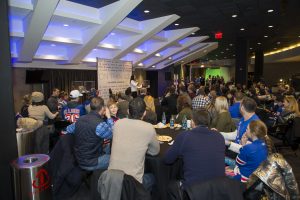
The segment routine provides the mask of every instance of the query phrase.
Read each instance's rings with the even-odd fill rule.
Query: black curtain
[[[72,89],[76,89],[78,88],[73,88],[72,82],[75,81],[95,81],[95,86],[97,90],[97,71],[95,70],[60,70],[56,69],[54,70],[47,70],[47,74],[49,75],[49,82],[45,88],[45,93],[51,95],[52,92],[51,92],[53,88],[57,88],[61,90],[65,91],[69,93]]]

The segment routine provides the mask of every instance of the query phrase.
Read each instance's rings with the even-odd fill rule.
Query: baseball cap
[[[84,96],[78,91],[80,90],[72,90],[70,93],[70,98],[77,98],[81,96]]]

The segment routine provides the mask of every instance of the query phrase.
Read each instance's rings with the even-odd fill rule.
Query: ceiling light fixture
[[[93,51],[97,51],[96,47],[94,50],[93,48]]]
[[[271,28],[275,27],[272,25],[267,26],[270,28]]]
[[[52,48],[53,47],[57,46],[55,44],[51,44]]]
[[[223,52],[222,50],[221,54],[225,53]]]
[[[195,33],[192,33],[192,35],[195,35]]]
[[[231,44],[228,45],[233,46],[232,42]]]
[[[251,47],[248,49],[252,50],[254,48]]]
[[[139,63],[138,66],[142,67],[143,65],[143,63]]]
[[[176,26],[179,26],[179,24],[177,23],[173,24]]]
[[[242,31],[243,31],[246,29],[244,28],[239,29]]]
[[[111,32],[111,33],[109,34],[113,36],[117,34],[113,32]]]
[[[266,56],[271,55],[287,51],[295,48],[299,48],[300,47],[300,43],[296,43],[298,44],[291,45],[291,46],[280,49],[266,53],[263,55]]]
[[[68,27],[70,25],[66,24],[63,24],[64,27]]]
[[[229,48],[226,48],[226,51],[229,51]]]
[[[185,62],[183,61],[182,59],[181,63]]]
[[[170,60],[172,60],[172,57],[167,58]]]
[[[233,16],[232,14],[232,18],[235,18],[239,15],[234,14]]]
[[[273,48],[275,50],[278,48]]]
[[[266,12],[271,13],[275,10],[271,9],[270,9]]]
[[[144,10],[144,13],[150,13],[150,11],[148,10]]]
[[[157,66],[153,65],[152,68],[155,68]]]
[[[263,37],[268,38],[268,36],[266,35]]]
[[[280,45],[281,43],[282,42],[277,42],[277,45]]]
[[[259,42],[256,44],[261,45],[261,43]]]

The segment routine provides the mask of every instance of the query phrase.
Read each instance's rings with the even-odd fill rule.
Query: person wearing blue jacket
[[[61,113],[62,119],[63,119],[72,123],[76,122],[80,116],[82,116],[86,114],[85,106],[79,103],[79,98],[83,95],[77,90],[72,90],[70,93],[70,98],[71,100],[62,108]]]
[[[267,159],[267,156],[273,152],[273,146],[271,141],[267,134],[267,128],[265,124],[259,120],[251,121],[248,126],[246,132],[241,141],[242,146],[238,155],[235,160],[234,173],[233,178],[242,182],[247,182],[251,174],[258,168],[261,163]],[[251,143],[247,142],[251,139]]]

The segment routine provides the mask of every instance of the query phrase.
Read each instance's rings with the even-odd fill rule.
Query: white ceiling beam
[[[48,25],[55,10],[59,2],[59,0],[38,0],[34,6],[34,11],[25,19],[23,24],[24,28],[24,39],[22,43],[20,45],[19,54],[18,52],[19,57],[18,60],[20,61],[27,62],[31,62],[37,50],[46,30]]]
[[[152,19],[140,22],[139,25],[142,31],[142,34],[137,35],[133,35],[127,38],[126,40],[122,41],[122,50],[116,54],[113,58],[114,59],[120,59],[127,54],[131,52],[139,45],[145,41],[149,39],[162,30],[170,24],[179,19],[179,15],[168,15],[170,16],[166,16]]]
[[[165,37],[168,38],[168,41],[164,42],[160,42],[149,44],[148,50],[149,48],[149,53],[146,55],[137,60],[134,61],[134,65],[136,65],[153,56],[174,43],[188,36],[192,33],[197,31],[200,29],[198,27],[194,27],[190,28],[180,29],[165,31]]]
[[[209,38],[208,36],[200,36],[198,37],[190,37],[186,38],[186,42],[182,44],[182,47],[178,48],[180,47],[175,48],[177,47],[172,48],[166,53],[165,53],[163,57],[157,58],[151,58],[145,62],[144,63],[144,67],[150,67],[159,63],[165,60],[169,60],[169,57],[171,57],[179,53],[188,49],[192,46],[205,40]]]
[[[202,45],[208,44],[207,45],[205,48],[201,48],[201,46],[199,46],[199,49],[197,50],[196,45],[193,49],[192,47],[192,52],[185,55],[180,56],[180,58],[176,58],[172,61],[166,60],[157,64],[156,65],[156,70],[165,68],[166,67],[174,63],[183,64],[190,62],[196,59],[204,56],[208,54],[209,52],[218,48],[218,44],[217,42],[214,42],[210,43],[200,43],[200,45]],[[182,63],[179,61],[184,60],[184,62]],[[150,70],[150,67],[149,68]]]
[[[75,48],[69,52],[69,63],[77,63],[81,62],[84,57],[90,53],[90,51],[98,46],[99,42],[103,40],[121,21],[143,0],[120,0],[116,2],[99,9],[100,17],[102,24],[90,29],[83,32],[83,45],[79,47]]]

